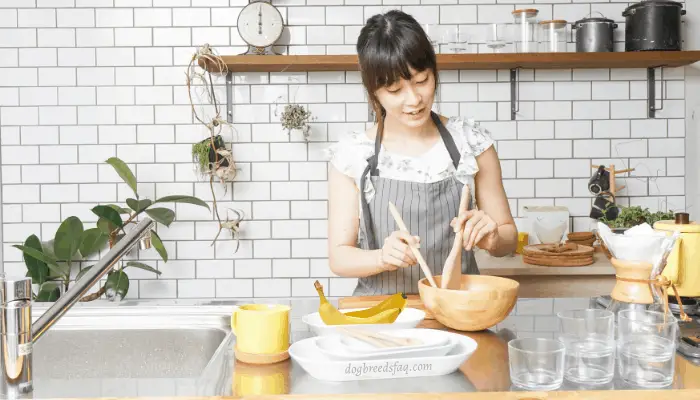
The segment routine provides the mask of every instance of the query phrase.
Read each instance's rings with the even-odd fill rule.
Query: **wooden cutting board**
[[[378,295],[376,296],[361,296],[340,298],[338,301],[338,310],[360,308],[369,308],[383,301],[389,297],[389,295]],[[407,302],[406,307],[414,308],[423,310],[426,314],[425,319],[434,319],[434,316],[430,312],[426,310],[422,301],[419,295],[407,295]]]

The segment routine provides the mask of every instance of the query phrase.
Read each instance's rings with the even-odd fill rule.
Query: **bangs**
[[[363,78],[368,89],[373,92],[383,87],[390,86],[402,79],[410,80],[412,76],[410,69],[421,72],[431,68],[436,75],[436,65],[434,49],[425,36],[409,30],[401,35],[388,34],[365,48],[359,60]]]

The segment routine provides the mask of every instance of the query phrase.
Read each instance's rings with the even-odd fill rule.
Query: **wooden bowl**
[[[418,282],[419,295],[425,306],[434,316],[437,321],[450,328],[461,331],[480,331],[494,326],[505,319],[513,309],[516,303],[519,286],[517,281],[501,277],[481,275],[461,275],[460,290],[440,289],[441,276],[437,275],[434,279],[438,287],[432,287],[425,277]]]

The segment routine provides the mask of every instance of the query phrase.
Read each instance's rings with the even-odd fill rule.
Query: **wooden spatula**
[[[455,227],[455,237],[452,248],[445,262],[441,279],[441,288],[444,289],[459,290],[461,285],[461,273],[463,237],[464,232],[463,227]],[[469,185],[465,184],[463,188],[459,209],[459,213],[468,211],[468,207],[470,195]]]

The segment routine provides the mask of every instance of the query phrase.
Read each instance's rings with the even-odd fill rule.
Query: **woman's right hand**
[[[420,247],[420,238],[417,236],[411,236],[408,232],[402,231],[394,231],[390,236],[386,238],[380,253],[380,260],[384,270],[392,271],[401,268],[409,267],[418,263],[409,246],[411,244],[418,248]]]

